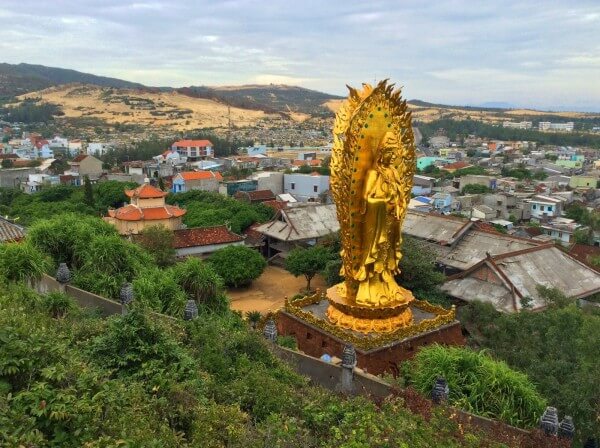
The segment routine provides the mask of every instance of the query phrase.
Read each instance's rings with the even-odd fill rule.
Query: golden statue
[[[413,323],[409,304],[414,298],[411,292],[399,286],[395,280],[401,255],[401,228],[411,195],[412,181],[416,166],[415,152],[410,113],[400,95],[400,90],[394,91],[393,86],[382,80],[375,88],[367,84],[359,91],[349,87],[350,96],[337,113],[334,128],[334,141],[331,165],[331,189],[336,205],[340,229],[342,265],[341,273],[346,281],[328,290],[329,302],[328,319],[341,327],[362,332],[390,332]]]

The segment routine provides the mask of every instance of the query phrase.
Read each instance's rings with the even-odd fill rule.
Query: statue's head
[[[399,141],[396,135],[392,132],[388,131],[383,137],[379,146],[378,151],[378,161],[384,165],[390,165],[396,157],[399,145]]]

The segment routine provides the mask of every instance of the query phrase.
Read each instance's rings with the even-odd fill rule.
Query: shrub
[[[266,261],[257,251],[245,246],[228,246],[215,252],[208,258],[208,262],[212,265],[217,274],[223,279],[225,285],[233,287],[239,287],[248,285],[262,274],[267,265]]]
[[[409,381],[422,393],[429,395],[437,378],[444,377],[448,383],[450,391],[450,403],[470,412],[487,417],[500,419],[512,425],[522,427],[534,427],[546,406],[545,401],[525,374],[511,369],[505,362],[494,360],[485,353],[459,347],[444,347],[439,344],[420,349],[411,364]]]
[[[23,281],[40,278],[50,267],[51,263],[48,257],[37,248],[27,242],[22,243],[6,243],[0,245],[0,275],[10,281],[15,282]]]
[[[63,293],[57,292],[52,292],[42,297],[41,306],[54,318],[62,318],[74,311],[78,310],[77,306],[74,301],[70,297]]]
[[[227,298],[223,294],[223,281],[215,271],[211,264],[203,262],[197,258],[189,257],[185,261],[175,265],[172,269],[175,281],[179,284],[190,298],[196,301],[199,307],[209,311],[213,311],[222,312],[228,308]]]

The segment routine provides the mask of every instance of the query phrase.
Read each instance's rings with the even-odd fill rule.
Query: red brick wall
[[[383,349],[366,352],[357,349],[357,366],[370,373],[377,375],[384,372],[395,373],[398,363],[411,358],[415,354],[419,347],[438,343],[448,345],[465,345],[465,340],[462,334],[460,324],[457,322],[444,326],[439,329],[413,337]],[[282,335],[291,335],[296,338],[299,350],[311,356],[318,358],[325,353],[341,358],[343,350],[345,344],[323,330],[314,327],[286,313],[280,312],[277,318],[278,333]]]

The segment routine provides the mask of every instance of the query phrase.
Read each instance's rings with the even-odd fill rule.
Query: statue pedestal
[[[333,286],[327,290],[327,298],[330,304],[327,310],[327,317],[331,323],[344,329],[356,331],[362,333],[391,333],[399,329],[408,327],[413,324],[413,318],[410,303],[415,300],[411,292],[402,288],[405,299],[400,303],[379,307],[372,307],[362,306],[355,303],[349,303],[342,294],[346,287],[339,288],[344,283]]]
[[[339,327],[331,323],[328,317],[331,297],[319,294],[294,301],[287,301],[284,309],[279,311],[277,315],[278,334],[295,336],[299,350],[311,356],[319,358],[325,353],[341,359],[344,347],[349,344],[355,347],[357,355],[357,366],[373,374],[380,374],[386,372],[396,374],[399,363],[412,357],[420,346],[436,343],[448,345],[464,345],[465,341],[461,331],[460,323],[456,321],[454,309],[448,310],[430,304],[424,301],[414,300],[409,304],[404,312],[409,311],[412,320],[410,325],[385,333],[364,333]]]

